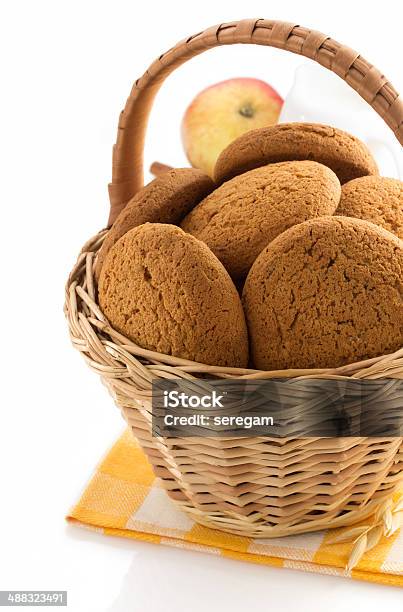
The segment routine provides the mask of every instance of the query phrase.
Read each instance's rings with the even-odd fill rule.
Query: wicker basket
[[[97,304],[93,275],[94,260],[107,231],[103,230],[85,245],[68,280],[65,308],[73,344],[82,354],[91,368],[101,376],[147,455],[170,497],[197,522],[210,527],[252,537],[274,537],[351,524],[373,513],[403,481],[403,438],[331,438],[279,439],[263,437],[249,438],[157,438],[151,436],[151,382],[159,378],[191,379],[203,375],[220,378],[237,377],[269,378],[274,377],[350,377],[379,380],[378,393],[388,395],[403,376],[403,349],[394,354],[332,370],[264,372],[203,365],[142,349],[112,329]],[[374,108],[394,132],[399,142],[403,144],[403,101],[385,77],[357,53],[318,32],[287,23],[259,19],[220,24],[186,39],[158,58],[135,84],[120,118],[117,141],[113,154],[113,177],[109,189],[111,205],[109,226],[129,199],[143,186],[143,148],[147,121],[155,95],[167,75],[190,58],[216,46],[237,43],[250,43],[278,47],[313,59],[340,76]]]

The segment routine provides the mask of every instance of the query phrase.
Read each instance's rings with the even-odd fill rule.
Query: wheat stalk
[[[326,543],[331,545],[341,543],[353,542],[353,547],[346,565],[346,570],[351,571],[359,562],[364,554],[376,546],[379,542],[382,536],[389,537],[397,531],[403,524],[403,494],[395,503],[390,499],[383,503],[377,510],[373,517],[372,524],[354,527],[329,539]]]

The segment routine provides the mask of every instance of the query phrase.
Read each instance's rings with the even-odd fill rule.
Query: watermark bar
[[[152,423],[154,436],[173,437],[245,437],[264,436],[273,438],[306,437],[403,437],[403,380],[387,379],[366,380],[354,379],[293,378],[260,380],[230,379],[160,380],[153,382],[152,397]]]
[[[0,591],[0,607],[9,606],[9,607],[16,606],[67,606],[67,591]]]

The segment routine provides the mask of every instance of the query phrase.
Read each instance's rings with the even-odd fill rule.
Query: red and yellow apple
[[[235,78],[220,82],[205,89],[197,95],[186,110],[182,124],[182,139],[187,156],[192,166],[200,169],[212,176],[216,160],[223,149],[235,139],[247,131],[276,123],[283,103],[282,98],[270,85],[258,79],[252,78]]]

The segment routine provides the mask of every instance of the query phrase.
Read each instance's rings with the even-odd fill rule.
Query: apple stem
[[[254,115],[254,110],[250,104],[245,104],[244,106],[240,108],[239,113],[242,116],[248,118],[252,118]]]

